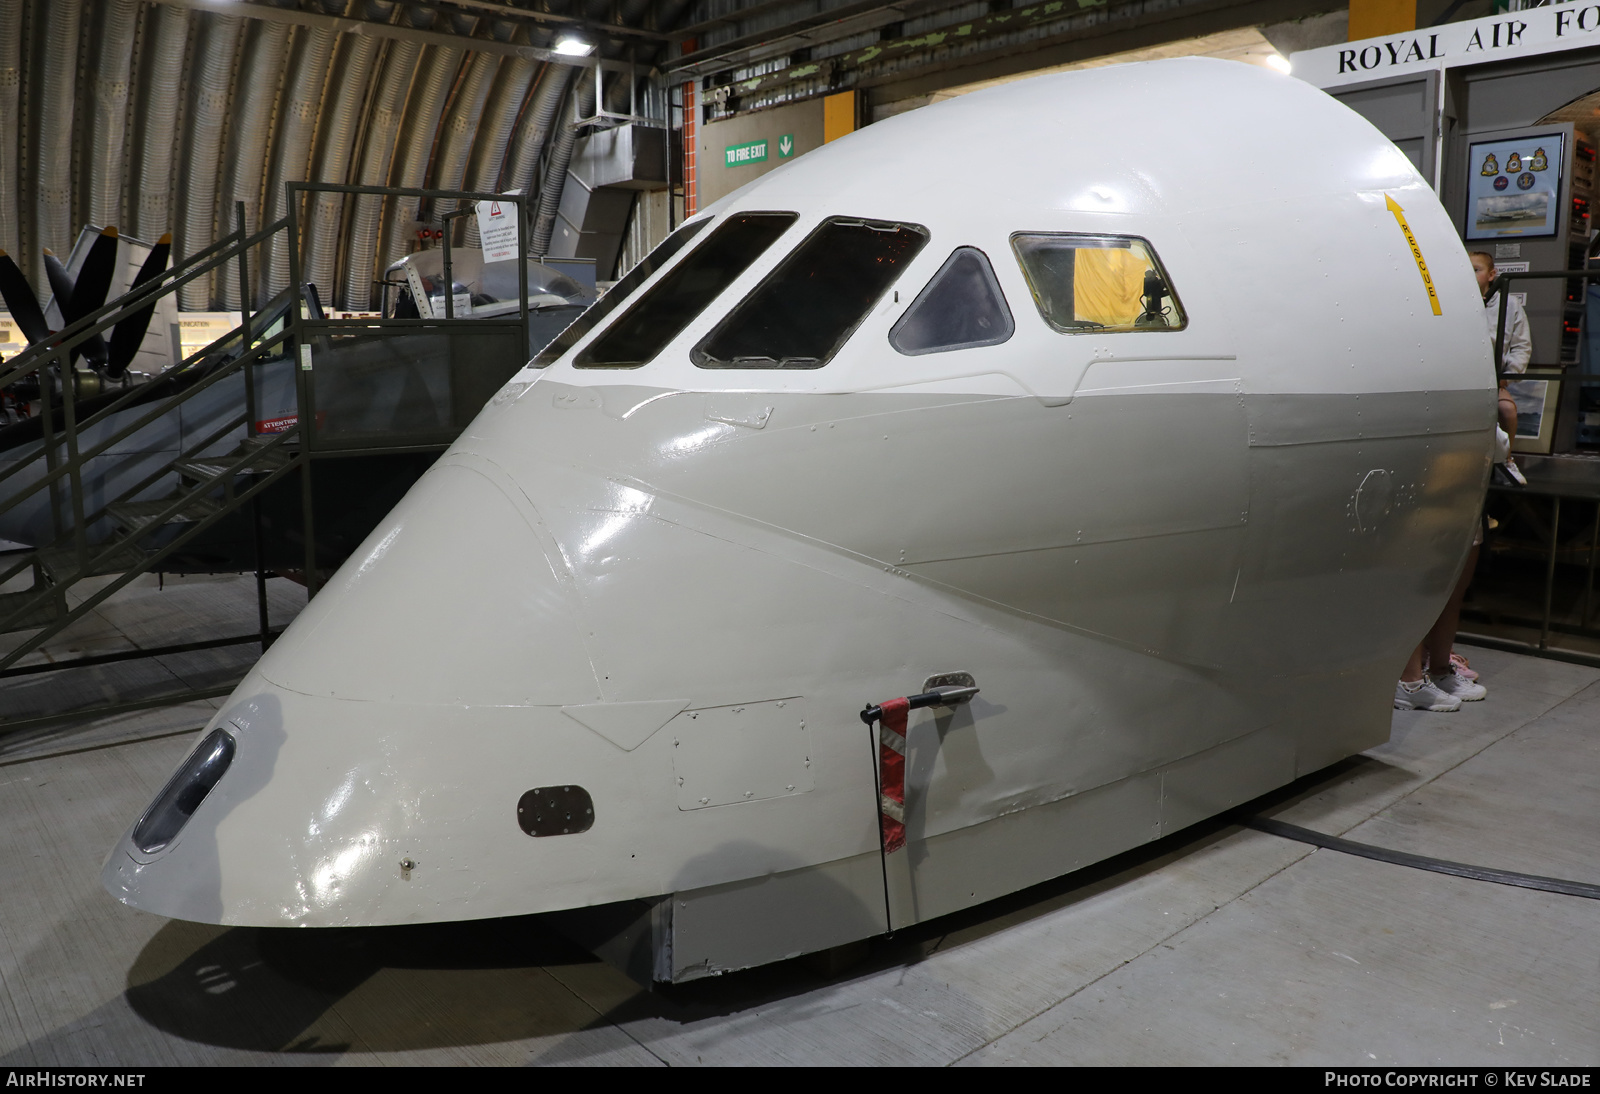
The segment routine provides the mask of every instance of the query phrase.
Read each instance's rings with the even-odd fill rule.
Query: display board
[[[1476,142],[1469,146],[1468,200],[1465,220],[1466,238],[1471,241],[1518,237],[1548,237],[1558,233],[1561,217],[1562,171],[1565,134],[1558,129],[1520,137]]]

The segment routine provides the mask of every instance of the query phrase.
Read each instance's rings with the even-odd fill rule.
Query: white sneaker
[[[1435,689],[1465,702],[1482,700],[1486,696],[1487,690],[1485,686],[1466,678],[1464,674],[1456,672],[1427,677]]]
[[[1403,710],[1413,709],[1440,712],[1451,712],[1459,710],[1462,700],[1438,688],[1425,674],[1421,680],[1411,683],[1401,681],[1397,683],[1393,708]]]

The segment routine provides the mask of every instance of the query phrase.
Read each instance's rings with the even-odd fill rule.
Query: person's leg
[[[1479,551],[1476,544],[1471,550],[1457,584],[1434,626],[1425,639],[1429,664],[1429,678],[1437,689],[1459,700],[1474,701],[1485,697],[1487,688],[1457,673],[1451,659],[1452,646],[1459,621],[1461,607],[1465,593],[1471,581]]]
[[[1421,680],[1423,676],[1422,661],[1424,646],[1420,643],[1413,651],[1400,677],[1401,681],[1405,683],[1415,683]]]
[[[1450,658],[1465,593],[1471,582],[1480,548],[1475,545],[1470,551],[1463,570],[1453,591],[1438,619],[1425,639],[1430,675],[1436,678],[1454,671]]]
[[[1506,431],[1508,437],[1514,440],[1517,434],[1517,408],[1514,400],[1508,391],[1502,388],[1499,393],[1497,412],[1499,426]]]

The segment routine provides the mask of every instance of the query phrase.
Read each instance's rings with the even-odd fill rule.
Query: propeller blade
[[[12,317],[16,320],[30,344],[38,342],[49,335],[50,331],[42,309],[24,274],[12,259],[0,249],[0,292]]]
[[[123,374],[142,346],[155,307],[154,302],[125,317],[113,328],[107,361],[107,375],[116,379]],[[130,287],[130,292],[157,277],[166,269],[170,254],[172,237],[170,232],[163,235],[150,253]]]
[[[64,319],[69,324],[96,310],[104,304],[117,265],[118,233],[116,227],[107,227],[94,241],[80,269]]]
[[[58,257],[48,249],[43,252],[47,276],[59,311],[63,319],[63,326],[70,322],[67,317],[74,288],[73,280]]]
[[[44,258],[46,270],[65,328],[88,311],[77,311],[75,299],[78,295],[73,279],[59,259],[48,249],[44,249]],[[109,352],[101,335],[94,334],[77,343],[71,355],[74,359],[81,355],[92,364],[104,366]],[[114,258],[115,236],[112,241]],[[85,268],[89,265],[86,257]]]

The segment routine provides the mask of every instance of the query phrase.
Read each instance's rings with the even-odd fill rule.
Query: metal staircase
[[[241,228],[0,365],[0,388],[36,379],[40,398],[38,438],[9,451],[0,472],[0,519],[25,505],[48,510],[48,530],[32,549],[0,560],[0,607],[0,633],[28,632],[0,658],[0,679],[40,670],[251,641],[270,642],[265,581],[269,567],[304,579],[309,596],[341,556],[317,538],[312,464],[333,457],[348,470],[363,458],[435,459],[496,389],[526,361],[529,325],[526,283],[520,312],[497,320],[328,320],[300,281],[298,211],[309,189],[460,201],[498,197],[474,193],[290,184],[289,216],[250,235]],[[260,634],[19,668],[18,663],[145,573],[174,568],[186,547],[208,533],[237,537],[246,528],[255,541],[237,569],[256,571]],[[292,287],[253,312],[246,307],[239,327],[140,385],[90,399],[93,376],[74,364],[75,351],[198,278],[238,275],[242,300],[251,300],[249,265],[271,239],[290,254]],[[448,391],[427,430],[369,423],[371,406],[357,399],[379,377],[386,384],[421,355]],[[198,405],[210,393],[210,417],[195,409],[190,416],[206,423],[161,457],[117,462],[134,435]],[[293,416],[287,429],[280,408],[268,408],[275,432],[262,433],[257,397],[264,378],[293,376]],[[268,564],[263,553],[263,501],[280,506],[278,560]],[[132,709],[225,693],[229,688],[213,688],[96,710]],[[291,501],[297,476],[299,517],[285,533],[281,513]],[[281,555],[285,538],[305,559],[286,568]],[[216,385],[243,381],[243,406]],[[327,481],[351,480],[350,470],[322,471]],[[497,198],[517,206],[523,226],[527,214],[521,197]],[[0,733],[24,724],[0,719]]]
[[[31,572],[31,587],[0,595],[0,632],[38,628],[0,658],[0,672],[10,668],[140,575],[157,568],[164,559],[299,466],[305,459],[296,426],[267,438],[249,437],[223,457],[208,452],[253,419],[253,370],[262,362],[282,357],[292,337],[287,323],[271,336],[251,339],[248,314],[241,327],[178,363],[151,383],[191,370],[204,375],[155,401],[137,386],[80,419],[77,413],[79,379],[69,366],[72,350],[134,311],[227,263],[243,263],[248,250],[287,225],[282,222],[252,237],[234,233],[209,250],[67,328],[54,342],[22,352],[0,374],[0,388],[37,374],[42,404],[40,441],[0,471],[0,516],[47,491],[56,537],[0,569],[0,586]],[[86,482],[88,463],[111,453],[117,444],[204,394],[212,385],[244,372],[247,407],[107,501],[94,505],[95,483]],[[66,593],[87,578],[118,575],[81,598],[69,598]],[[174,476],[179,484],[169,495],[150,497],[151,492]],[[109,525],[116,530],[107,537],[90,530]],[[87,432],[98,438],[84,444]]]

